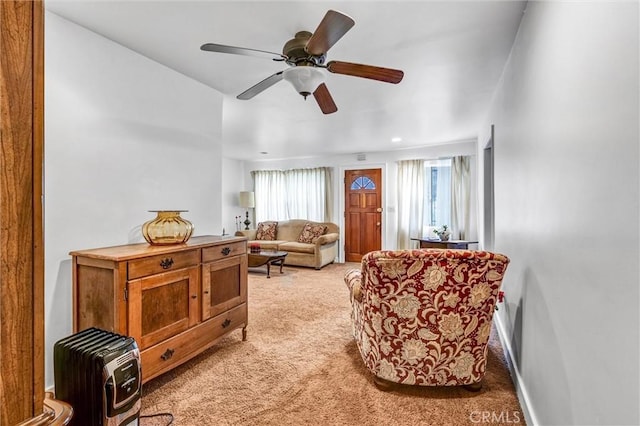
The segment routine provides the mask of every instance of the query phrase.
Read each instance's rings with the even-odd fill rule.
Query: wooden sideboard
[[[241,327],[242,339],[246,341],[247,311],[247,241],[242,237],[201,236],[192,238],[184,244],[161,246],[152,246],[145,243],[75,251],[71,251],[73,282],[73,327],[74,333],[90,327],[96,327],[135,338],[140,349],[143,383],[185,362],[214,344],[218,339]]]

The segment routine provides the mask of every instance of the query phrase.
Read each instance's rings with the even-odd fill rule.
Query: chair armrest
[[[354,300],[361,302],[363,297],[361,289],[361,271],[357,269],[350,269],[345,275],[344,279],[346,284],[350,291],[350,293]]]
[[[253,229],[255,230],[243,230],[237,231],[235,232],[235,236],[237,236],[246,237],[249,241],[257,239],[256,238],[257,230]]]
[[[334,242],[338,240],[339,238],[339,234],[337,233],[329,233],[321,236],[316,240],[315,245],[318,246]]]

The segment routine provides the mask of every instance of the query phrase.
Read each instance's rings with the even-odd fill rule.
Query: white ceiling
[[[471,139],[476,137],[513,42],[526,2],[522,1],[323,1],[183,1],[45,0],[47,9],[224,93],[223,122],[223,154],[227,157],[241,159],[284,158],[382,151]],[[323,115],[313,97],[305,100],[284,80],[248,101],[237,100],[235,96],[287,65],[267,59],[201,51],[200,46],[207,42],[278,52],[297,31],[306,30],[313,32],[328,9],[338,10],[352,17],[357,24],[328,51],[327,60],[338,60],[401,69],[406,73],[399,85],[328,73],[326,83],[338,107],[336,114]],[[391,137],[402,137],[402,143],[391,143]]]

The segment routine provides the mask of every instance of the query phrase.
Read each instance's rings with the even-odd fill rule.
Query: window
[[[351,190],[355,190],[366,189],[375,190],[375,183],[368,177],[364,176],[360,176],[355,179],[352,183],[350,188]]]
[[[443,159],[441,160],[429,160],[425,161],[424,186],[425,195],[424,200],[424,206],[423,235],[433,236],[432,229],[446,225],[451,226],[451,159]]]

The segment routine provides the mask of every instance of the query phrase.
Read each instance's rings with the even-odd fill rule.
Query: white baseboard
[[[513,352],[506,331],[499,315],[494,315],[494,319],[499,338],[503,348],[504,353],[516,390],[517,395],[522,409],[526,424],[532,426],[539,425],[532,406],[525,384],[515,363],[513,357]]]

